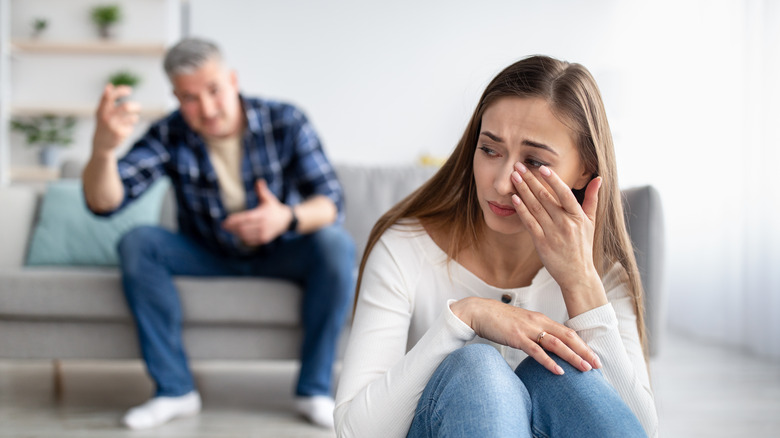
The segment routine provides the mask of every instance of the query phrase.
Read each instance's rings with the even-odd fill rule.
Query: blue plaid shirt
[[[189,128],[178,110],[151,126],[147,132],[117,164],[125,191],[125,198],[118,210],[141,195],[158,178],[168,175],[175,191],[177,201],[179,231],[214,251],[229,256],[246,256],[258,250],[243,246],[236,236],[223,229],[221,225],[228,215],[221,198],[217,175],[211,163],[204,140]],[[289,104],[241,96],[241,100],[247,123],[243,136],[243,154],[241,170],[246,196],[246,209],[253,209],[259,202],[254,183],[259,179],[265,179],[269,188],[280,201],[288,205],[295,205],[314,195],[325,195],[335,203],[339,211],[337,223],[343,222],[343,191],[332,166],[326,157],[315,130],[302,112]],[[291,231],[279,237],[284,240],[295,235]],[[271,242],[264,248],[271,249],[276,242]]]

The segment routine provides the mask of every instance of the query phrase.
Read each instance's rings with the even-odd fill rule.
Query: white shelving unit
[[[96,109],[95,105],[72,105],[50,104],[41,104],[33,106],[23,105],[14,105],[10,107],[10,113],[14,116],[32,116],[44,114],[53,114],[65,116],[88,117],[92,117]],[[168,113],[168,108],[162,106],[154,108],[143,107],[140,113],[141,118],[150,119],[158,118]]]
[[[79,119],[74,144],[64,151],[66,158],[87,159],[91,146],[91,134],[94,128],[94,114],[103,86],[112,74],[121,70],[129,70],[141,77],[141,84],[134,90],[133,99],[142,105],[140,132],[153,120],[164,115],[175,106],[162,67],[162,59],[167,47],[180,38],[182,26],[181,13],[183,0],[0,0],[0,126],[0,184],[35,182],[58,177],[56,171],[39,167],[35,160],[34,151],[24,146],[24,137],[9,130],[11,118],[51,114],[63,116],[75,116]],[[119,4],[124,19],[118,24],[114,38],[102,40],[88,17],[91,7],[104,3]],[[46,18],[50,24],[40,37],[32,38],[30,24],[34,18]]]
[[[10,147],[9,149],[8,121],[10,117],[10,102],[9,97],[10,81],[9,64],[10,56],[9,51],[10,29],[10,17],[9,0],[0,0],[0,186],[7,185],[10,181]]]
[[[10,45],[12,53],[25,52],[52,53],[79,54],[87,53],[98,54],[126,54],[156,56],[160,56],[164,54],[166,49],[165,45],[152,43],[144,44],[134,44],[110,41],[82,42],[70,42],[27,40],[15,40],[11,41]]]

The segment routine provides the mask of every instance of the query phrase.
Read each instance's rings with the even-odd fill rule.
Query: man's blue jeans
[[[269,254],[248,258],[227,258],[213,253],[187,237],[159,227],[144,226],[131,230],[119,241],[119,250],[123,287],[127,301],[136,321],[141,349],[149,374],[155,382],[157,396],[179,396],[196,389],[182,341],[182,310],[172,276],[250,276],[286,279],[301,285],[304,291],[301,312],[303,339],[301,354],[301,369],[295,394],[302,396],[331,395],[332,366],[339,336],[354,294],[353,272],[355,252],[353,240],[342,227],[332,226],[279,243]]]
[[[529,357],[520,364],[514,372],[494,347],[483,344],[472,344],[455,351],[445,359],[430,379],[420,399],[408,437],[643,437],[647,436],[636,417],[598,370],[583,373],[553,354],[549,354],[566,372],[561,376],[555,375]]]

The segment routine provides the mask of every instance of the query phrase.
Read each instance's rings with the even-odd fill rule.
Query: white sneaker
[[[197,415],[201,409],[201,400],[198,391],[192,391],[182,396],[172,397],[155,397],[141,405],[130,409],[122,419],[122,423],[130,429],[146,429],[159,426],[177,417]]]
[[[333,398],[326,396],[312,396],[308,397],[296,397],[295,402],[296,411],[303,416],[313,424],[317,426],[330,429],[334,429],[334,413],[335,403]]]

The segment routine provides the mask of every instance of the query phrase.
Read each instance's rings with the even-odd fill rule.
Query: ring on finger
[[[544,338],[547,333],[545,332],[547,331],[543,331],[539,333],[536,339],[536,342],[539,344],[541,344],[542,339]]]

